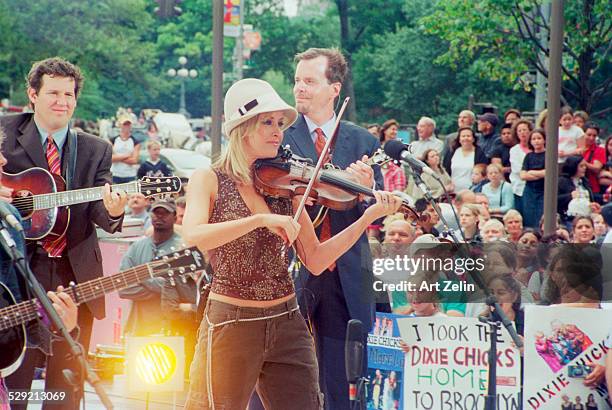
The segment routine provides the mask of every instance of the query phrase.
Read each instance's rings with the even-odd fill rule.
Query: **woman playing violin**
[[[298,309],[293,284],[288,272],[289,258],[285,248],[293,244],[298,255],[311,273],[319,274],[351,247],[374,220],[397,211],[402,202],[390,193],[375,192],[376,201],[355,223],[325,242],[319,243],[308,214],[302,213],[296,223],[291,214],[298,205],[287,198],[262,197],[253,185],[252,172],[255,160],[275,157],[285,129],[295,121],[298,112],[283,101],[268,83],[254,79],[245,79],[236,83],[227,91],[224,108],[226,133],[229,137],[228,148],[211,168],[196,171],[191,178],[184,221],[184,240],[209,253],[214,274],[191,370],[191,383],[186,408],[245,408],[255,386],[266,408],[322,409],[318,380],[318,368],[312,339]]]

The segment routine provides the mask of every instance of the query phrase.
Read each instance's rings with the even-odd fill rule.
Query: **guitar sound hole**
[[[33,196],[31,192],[25,190],[21,190],[16,192],[13,196],[13,204],[18,210],[22,218],[26,219],[31,217],[34,211],[33,206]]]

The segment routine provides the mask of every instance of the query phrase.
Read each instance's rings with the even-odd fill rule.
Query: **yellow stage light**
[[[127,337],[127,355],[126,366],[129,390],[158,392],[163,391],[183,391],[184,357],[184,339],[179,337],[151,336],[149,337]]]

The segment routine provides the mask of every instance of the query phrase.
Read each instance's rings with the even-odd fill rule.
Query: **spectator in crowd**
[[[610,135],[605,141],[604,145],[606,156],[606,162],[612,162],[612,135]]]
[[[591,213],[590,203],[594,202],[595,198],[592,191],[590,184],[585,175],[587,168],[586,161],[580,156],[573,156],[567,158],[562,168],[562,176],[559,178],[558,187],[557,208],[560,215],[562,223],[568,225],[572,220],[579,206],[573,206],[572,212],[567,212],[570,206],[570,202],[575,201],[583,200],[584,206],[583,214],[588,215]]]
[[[521,214],[515,209],[511,209],[503,215],[503,221],[506,231],[508,234],[508,238],[510,242],[517,243],[520,237],[523,230],[523,218]]]
[[[368,132],[378,139],[380,138],[380,125],[376,123],[372,123],[374,124],[368,124],[366,128]]]
[[[151,121],[148,126],[147,132],[147,136],[149,141],[159,141],[160,139],[158,127],[154,121]]]
[[[159,141],[153,140],[149,140],[146,145],[149,157],[138,169],[137,174],[138,178],[149,177],[155,178],[167,176],[172,176],[172,171],[168,165],[160,159],[161,145]]]
[[[504,226],[502,222],[496,219],[491,219],[483,223],[480,229],[481,235],[484,243],[488,243],[493,242],[499,240],[505,240],[507,235]]]
[[[545,168],[545,151],[546,135],[543,129],[538,128],[532,131],[529,138],[529,146],[532,151],[527,154],[524,160],[520,176],[526,183],[525,189],[523,193],[523,209],[524,225],[527,227],[536,227],[543,213],[544,186]]]
[[[386,217],[383,222],[385,235],[383,243],[385,244],[386,257],[393,258],[396,256],[408,255],[409,246],[416,237],[416,233],[415,229],[410,222],[406,221],[402,213],[398,213]],[[405,292],[393,291],[389,293],[389,298],[391,305],[391,312],[398,314],[405,314],[409,313],[410,307]],[[377,305],[377,311],[381,311],[378,303]]]
[[[602,195],[601,199],[603,204],[609,203],[612,198],[612,161],[609,161],[604,164],[601,171],[600,170],[598,181],[600,185],[600,191]]]
[[[120,129],[119,136],[111,140],[113,147],[111,172],[113,176],[113,183],[122,183],[132,181],[136,179],[137,171],[135,167],[139,162],[140,146],[133,137],[131,132],[132,126],[132,121],[129,116],[125,116],[119,119]]]
[[[416,212],[423,216],[429,218],[424,221],[420,221],[419,226],[423,234],[431,234],[435,237],[439,237],[441,233],[438,225],[440,221],[439,216],[431,204],[424,198],[419,198],[421,199],[416,200],[414,206]]]
[[[481,193],[475,193],[475,202],[473,202],[481,207],[480,222],[483,223],[489,220],[491,217],[489,209],[489,200],[487,196],[485,194]]]
[[[522,169],[524,159],[530,151],[529,145],[528,144],[529,136],[533,128],[532,122],[522,119],[514,123],[512,130],[513,138],[519,142],[510,149],[510,161],[511,167],[510,180],[515,197],[514,204],[515,209],[522,214],[523,212],[523,203],[522,199],[526,183],[527,182],[520,178],[520,172]]]
[[[601,214],[608,228],[608,230],[602,242],[602,244],[612,244],[612,204],[607,204],[601,208]]]
[[[502,167],[498,164],[492,163],[487,166],[487,179],[490,181],[482,187],[482,193],[486,195],[489,200],[489,212],[500,217],[504,215],[509,210],[514,207],[514,197],[511,185],[504,180],[502,172]]]
[[[432,118],[426,117],[421,117],[417,124],[418,140],[411,143],[412,154],[417,157],[422,157],[424,153],[427,149],[435,149],[438,153],[442,153],[444,145],[442,141],[437,138],[434,134],[436,127],[436,123]]]
[[[577,155],[582,155],[584,151],[584,132],[580,127],[573,125],[573,111],[568,105],[561,108],[560,124],[558,134],[558,149],[559,163],[563,163],[567,157]]]
[[[399,123],[394,119],[390,119],[385,121],[382,126],[380,130],[379,138],[382,148],[384,145],[387,141],[396,139],[399,128]]]
[[[584,125],[589,121],[589,114],[584,111],[575,111],[573,115],[573,125],[577,126],[583,129],[584,129]]]
[[[458,213],[462,206],[466,203],[475,203],[475,194],[468,189],[463,189],[465,190],[458,191],[453,199],[451,204],[445,203],[443,202],[439,203],[442,213],[442,215],[446,221],[450,230],[455,231],[459,229]],[[462,235],[458,235],[459,240]]]
[[[406,188],[406,176],[402,168],[391,161],[380,167],[383,174],[384,188],[387,191],[393,191],[397,190],[402,191]],[[399,123],[394,119],[388,119],[382,126],[379,139],[382,147],[388,141],[396,139],[399,128]]]
[[[422,160],[424,162],[436,173],[440,181],[448,193],[454,192],[454,185],[452,182],[451,178],[446,171],[441,165],[440,154],[434,149],[429,149],[424,152]],[[430,189],[431,194],[434,198],[438,199],[444,194],[444,190],[436,178],[424,172],[421,176],[424,182]],[[404,191],[415,199],[423,198],[423,194],[419,189],[414,186],[414,180],[410,178],[411,183]]]
[[[457,192],[470,187],[472,170],[476,164],[487,164],[488,160],[483,150],[477,145],[476,138],[474,131],[470,128],[465,127],[458,130],[458,137],[451,148],[451,150],[445,158],[443,163],[444,167],[451,177],[453,183]]]
[[[587,123],[584,127],[584,142],[585,148],[583,155],[587,168],[586,175],[595,198],[598,202],[602,202],[602,194],[599,179],[599,175],[606,161],[605,155],[606,157],[605,149],[596,143],[600,133],[600,127],[594,123]]]
[[[483,164],[476,164],[473,168],[471,174],[471,184],[469,189],[475,193],[481,193],[483,186],[489,182],[487,178],[487,174],[486,169],[487,165]]]
[[[482,242],[478,228],[479,224],[479,220],[481,213],[481,206],[474,204],[464,204],[459,212],[460,223],[466,243],[473,243]],[[456,236],[461,237],[460,232]]]
[[[533,273],[540,269],[540,264],[538,258],[538,247],[542,238],[540,234],[537,230],[530,228],[526,228],[519,237],[517,244],[515,278],[522,284],[527,287],[529,286]]]
[[[495,151],[501,143],[500,136],[495,132],[498,124],[498,118],[496,114],[492,113],[486,113],[478,117],[478,130],[480,133],[478,140],[478,144],[483,150],[488,160],[491,159]]]
[[[135,193],[130,195],[127,206],[130,210],[129,217],[132,219],[138,219],[143,221],[143,227],[145,231],[151,227],[151,218],[149,213],[147,209],[148,205],[148,201],[145,196],[141,193]]]
[[[512,131],[512,123],[505,123],[501,129],[501,137],[500,135],[501,142],[492,154],[491,163],[498,163],[502,168],[503,176],[505,180],[509,181],[509,176],[511,171],[510,154],[511,148],[519,142],[514,139]]]
[[[572,223],[572,242],[578,244],[585,244],[594,243],[595,236],[594,231],[594,225],[593,221],[590,216],[577,216]]]
[[[597,213],[593,212],[590,216],[593,221],[594,225],[594,233],[596,238],[596,242],[602,243],[601,242],[607,233],[607,226],[601,213]]]
[[[476,120],[476,116],[472,111],[468,110],[462,110],[459,114],[457,121],[457,130],[465,127],[472,128]],[[443,157],[445,157],[451,149],[456,140],[458,135],[458,131],[456,131],[447,135],[444,149],[443,153]]]
[[[508,319],[514,323],[517,333],[523,340],[525,319],[522,307],[522,297],[521,299],[522,289],[521,284],[510,274],[497,274],[487,278],[487,285],[492,295],[496,297],[499,305],[501,309]],[[480,316],[488,316],[492,308],[487,306]]]
[[[153,228],[153,235],[142,239],[132,244],[123,258],[120,267],[122,271],[138,265],[153,261],[156,257],[162,256],[182,247],[182,241],[180,236],[174,232],[174,224],[176,220],[176,206],[173,200],[157,200],[151,207],[151,216]],[[160,332],[162,328],[161,294],[164,283],[164,279],[160,277],[155,277],[123,290],[119,291],[119,297],[133,301],[126,327],[126,333],[136,336],[145,336]]]
[[[504,114],[503,119],[505,124],[509,124],[511,125],[516,121],[520,119],[521,119],[521,111],[515,108],[509,108]]]
[[[548,115],[548,111],[549,110],[545,109],[539,113],[535,123],[535,128],[541,128],[545,130],[546,128],[546,123]]]

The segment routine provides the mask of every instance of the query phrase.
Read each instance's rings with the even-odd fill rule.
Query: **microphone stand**
[[[356,387],[356,399],[351,401],[350,402],[350,410],[366,410],[367,401],[366,392],[366,387],[369,380],[367,377],[360,377],[355,381]]]
[[[17,270],[24,279],[29,288],[34,294],[45,313],[52,324],[61,334],[68,344],[73,356],[80,364],[82,368],[82,377],[85,376],[87,380],[94,388],[102,403],[106,409],[113,409],[113,406],[108,396],[102,387],[98,376],[92,371],[83,355],[83,349],[72,337],[61,319],[54,308],[45,291],[34,275],[25,259],[24,255],[17,247],[15,242],[8,231],[3,222],[0,225],[0,244],[4,250],[12,260]],[[82,378],[78,383],[74,377],[67,377],[68,382],[74,386],[73,399],[76,401],[79,384],[83,384]],[[64,370],[64,374],[71,374],[71,370]],[[78,403],[73,403],[73,408],[78,408]]]
[[[496,410],[496,384],[497,362],[497,329],[503,324],[517,348],[521,348],[523,344],[514,327],[499,305],[495,296],[491,295],[481,276],[480,272],[472,271],[471,276],[476,283],[484,292],[487,297],[486,302],[493,310],[487,318],[480,318],[480,321],[490,324],[490,348],[488,358],[489,373],[488,388],[485,403],[485,410]],[[416,184],[439,216],[445,228],[451,236],[454,242],[458,243],[456,236],[448,227],[439,207],[427,188],[419,173],[411,167]]]

